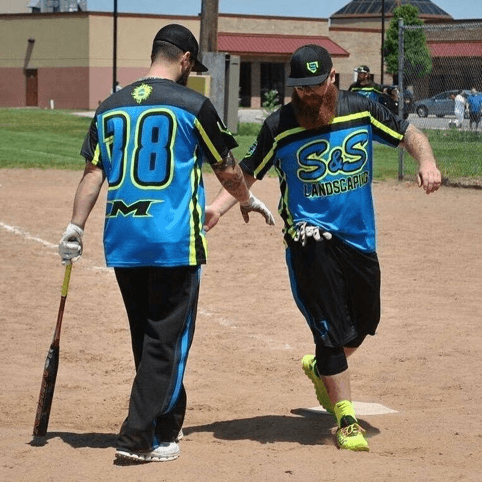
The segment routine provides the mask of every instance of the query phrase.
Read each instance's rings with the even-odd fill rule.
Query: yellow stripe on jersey
[[[404,135],[397,132],[382,123],[373,117],[370,112],[366,111],[357,113],[343,116],[335,117],[332,122],[332,125],[349,122],[355,120],[365,118],[370,118],[370,122],[380,130],[383,131],[395,139],[400,141],[403,139]]]
[[[197,195],[200,181],[202,177],[202,171],[197,162],[196,162],[191,174],[191,197],[189,209],[190,213],[189,260],[189,265],[194,265],[199,264],[197,255],[199,254],[197,251],[197,242],[201,239],[204,251],[207,256],[207,241],[202,231],[203,227],[203,210],[199,203]],[[195,219],[198,219],[198,224],[196,227]]]
[[[258,167],[255,169],[254,174],[256,178],[259,172],[263,169],[273,156],[276,149],[279,141],[289,136],[306,130],[305,128],[299,127],[297,128],[291,129],[283,132],[279,135],[274,138],[274,142],[272,147]]]
[[[97,166],[100,162],[100,151],[99,144],[97,144],[95,149],[94,156],[94,157],[91,162],[92,164]]]
[[[194,122],[195,126],[198,130],[203,140],[214,158],[218,163],[222,161],[223,159],[221,155],[217,150],[201,124],[198,120],[199,119],[195,119]]]

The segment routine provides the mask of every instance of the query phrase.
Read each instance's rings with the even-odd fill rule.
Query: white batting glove
[[[61,258],[62,265],[66,265],[79,259],[82,254],[83,248],[82,240],[83,232],[82,228],[74,224],[70,223],[63,234],[58,247],[59,254]]]
[[[275,225],[275,221],[273,215],[269,210],[264,203],[259,200],[250,192],[250,197],[246,203],[240,204],[240,209],[244,220],[247,224],[249,221],[249,212],[257,212],[261,214],[265,218],[266,224],[271,225]]]
[[[296,226],[296,233],[294,237],[294,241],[300,241],[303,247],[305,246],[307,241],[308,237],[314,237],[315,241],[319,241],[323,238],[327,240],[332,240],[332,234],[327,231],[323,231],[320,227],[307,225],[307,222],[299,222]]]

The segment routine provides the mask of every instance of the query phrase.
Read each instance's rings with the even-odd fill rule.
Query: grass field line
[[[78,161],[80,157],[76,157],[76,158],[60,154],[55,154],[53,153],[27,149],[15,147],[0,146],[0,150],[7,151],[24,152],[30,154],[42,155],[48,157],[55,157],[63,159],[68,159],[76,161]]]

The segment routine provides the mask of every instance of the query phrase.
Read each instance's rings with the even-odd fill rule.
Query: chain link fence
[[[418,26],[406,26],[399,20],[399,57],[398,84],[400,95],[400,113],[409,111],[409,121],[426,133],[430,140],[445,184],[475,187],[482,188],[482,121],[479,122],[482,105],[482,23],[434,24]],[[412,35],[420,34],[420,29],[425,34],[430,59],[425,59],[424,65],[412,65],[404,53]],[[398,179],[415,180],[416,168],[412,162],[404,162],[404,153],[400,150]]]

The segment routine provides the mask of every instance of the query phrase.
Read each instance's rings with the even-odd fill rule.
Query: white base
[[[375,415],[379,415],[391,413],[397,413],[397,411],[389,408],[383,405],[377,403],[373,403],[361,402],[354,401],[353,403],[356,414],[360,416]],[[316,412],[326,412],[326,410],[320,406],[312,408],[308,408],[305,410]]]

